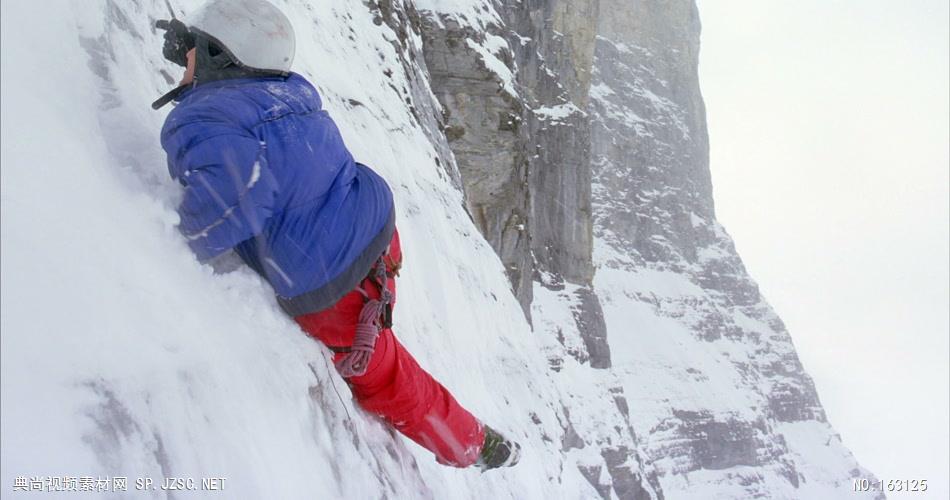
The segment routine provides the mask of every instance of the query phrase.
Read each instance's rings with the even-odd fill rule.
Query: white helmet
[[[190,17],[187,23],[192,31],[199,35],[205,35],[219,45],[239,65],[250,69],[270,72],[289,73],[295,52],[295,33],[289,19],[275,6],[264,0],[211,0]]]

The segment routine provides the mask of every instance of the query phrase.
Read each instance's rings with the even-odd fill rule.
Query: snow
[[[568,102],[563,104],[552,106],[543,106],[533,110],[541,121],[551,121],[552,124],[560,123],[563,119],[574,114],[586,115],[586,113],[580,109],[572,102]]]
[[[488,70],[493,72],[500,79],[502,88],[512,96],[517,97],[517,92],[515,88],[515,79],[513,71],[497,57],[497,50],[493,50],[493,48],[500,50],[501,46],[495,42],[480,44],[471,39],[467,39],[466,44],[480,55],[484,64]],[[493,37],[488,40],[499,39],[501,37]],[[504,49],[507,49],[507,44],[503,41]]]
[[[679,446],[683,438],[677,431],[677,411],[703,414],[718,422],[734,422],[757,433],[765,432],[758,428],[771,386],[752,379],[738,367],[781,363],[782,344],[771,345],[771,351],[758,349],[755,341],[722,337],[710,340],[696,338],[706,308],[717,307],[717,291],[705,289],[694,283],[687,273],[642,264],[634,265],[630,256],[615,249],[610,232],[605,230],[594,242],[594,258],[597,268],[593,285],[600,298],[609,334],[613,368],[631,406],[630,421],[640,438],[640,452],[655,465],[665,496],[672,498],[701,499],[728,499],[756,497],[767,491],[769,498],[787,499],[851,497],[874,497],[854,492],[849,481],[856,463],[828,423],[815,421],[780,423],[768,433],[784,436],[784,442],[760,435],[767,450],[783,450],[787,444],[787,457],[801,474],[799,488],[794,488],[785,477],[780,462],[758,466],[737,465],[720,470],[696,468],[692,462],[671,459],[668,450]],[[723,311],[727,323],[748,335],[767,338],[775,333],[765,320],[755,319],[736,307]],[[714,247],[703,247],[698,259],[721,258],[729,254]],[[713,222],[713,231],[725,236],[719,225]],[[699,226],[703,219],[693,215],[692,223]]]
[[[690,212],[690,218],[691,224],[693,228],[697,228],[706,225],[707,221],[693,212]]]
[[[605,98],[615,94],[615,92],[608,86],[602,82],[598,82],[591,85],[590,92],[590,97],[594,99],[605,99]]]
[[[518,97],[515,81],[514,68],[509,68],[498,56],[501,52],[510,50],[507,41],[502,37],[489,32],[489,28],[502,26],[502,20],[491,1],[485,0],[416,0],[415,5],[421,11],[435,14],[430,18],[444,28],[446,19],[451,19],[461,27],[471,28],[483,35],[485,40],[466,39],[466,44],[480,55],[486,68],[498,77],[504,90],[513,97]],[[519,40],[522,45],[530,40],[519,36]]]
[[[501,25],[501,19],[491,2],[487,0],[415,0],[416,7],[421,11],[427,11],[437,14],[436,20],[441,23],[443,18],[451,18],[463,26],[469,26],[483,32],[490,24]]]
[[[592,83],[591,97],[598,105],[603,107],[603,112],[609,120],[614,120],[633,130],[639,135],[652,137],[651,122],[635,112],[628,106],[623,104],[624,99],[632,95],[638,97],[642,103],[638,105],[647,108],[643,112],[659,125],[667,121],[678,130],[684,140],[689,140],[686,112],[678,104],[651,91],[648,86],[654,82],[665,88],[669,83],[657,76],[654,70],[642,64],[638,64],[635,70],[620,61],[613,61],[625,71],[648,75],[647,79],[635,77],[621,85],[622,88],[612,88],[596,77]],[[632,46],[612,41],[598,35],[598,42],[608,44],[621,54],[639,54],[641,58],[651,58],[655,57],[648,49],[638,46]],[[599,72],[595,70],[595,76],[599,76]]]
[[[614,365],[630,375],[624,378],[627,395],[638,401],[642,409],[651,404],[651,410],[638,412],[641,418],[669,413],[669,401],[675,401],[678,409],[696,411],[706,410],[723,415],[736,415],[737,411],[753,407],[760,403],[754,396],[732,389],[743,384],[732,365],[720,359],[724,346],[708,343],[696,343],[687,318],[675,319],[657,314],[656,308],[664,306],[658,301],[700,299],[706,292],[677,273],[648,270],[639,271],[632,276],[625,270],[599,269],[595,283],[601,298],[609,331],[627,331],[625,336],[612,335],[611,343]],[[756,414],[750,412],[740,416],[752,420]],[[630,325],[625,329],[618,325]]]
[[[836,486],[842,496],[854,493],[853,479],[862,478],[858,475],[841,474],[840,465],[844,460],[853,460],[853,456],[840,445],[840,437],[831,430],[827,424],[813,421],[784,423],[776,429],[784,435],[793,455],[799,458],[806,458],[802,472],[810,479],[802,485],[803,496],[813,496],[821,494],[823,488],[830,484]]]

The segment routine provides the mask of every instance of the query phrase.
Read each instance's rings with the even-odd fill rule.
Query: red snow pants
[[[450,392],[425,371],[399,342],[389,327],[381,331],[365,374],[346,379],[357,402],[364,410],[377,415],[404,435],[435,454],[439,463],[459,467],[467,467],[477,461],[484,439],[484,431],[481,423],[458,403]],[[331,307],[319,312],[299,316],[295,319],[305,332],[334,350],[352,345],[360,312],[363,306],[363,296],[354,289]],[[395,303],[395,272],[400,267],[402,256],[397,231],[391,241],[388,254],[384,259],[392,277],[387,281]],[[358,285],[373,298],[378,298],[381,293],[376,282],[368,277]],[[332,359],[336,362],[346,355],[338,351]]]

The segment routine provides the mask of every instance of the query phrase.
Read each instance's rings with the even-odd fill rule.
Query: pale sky
[[[700,77],[708,113],[712,172],[718,217],[733,237],[750,272],[788,327],[806,370],[813,376],[830,421],[861,464],[882,479],[928,479],[928,494],[887,493],[889,498],[950,498],[948,444],[950,440],[950,244],[950,117],[950,3],[946,0],[698,0],[703,26]]]

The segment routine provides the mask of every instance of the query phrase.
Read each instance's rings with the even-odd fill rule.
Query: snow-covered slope
[[[2,343],[2,469],[0,487],[6,497],[20,477],[56,487],[65,477],[128,477],[130,494],[138,478],[223,478],[226,498],[640,498],[849,497],[850,476],[866,476],[824,420],[816,397],[776,399],[775,380],[808,383],[784,329],[763,300],[735,307],[751,283],[700,188],[664,198],[665,184],[704,172],[705,117],[697,110],[698,87],[656,73],[664,63],[691,69],[677,53],[645,53],[632,65],[637,40],[611,40],[606,31],[624,29],[622,15],[605,22],[604,5],[655,14],[644,38],[694,43],[691,10],[649,10],[658,2],[577,1],[402,0],[275,2],[295,24],[299,46],[294,68],[316,84],[355,157],[380,172],[394,189],[405,258],[394,330],[407,348],[477,416],[522,442],[525,456],[516,468],[486,473],[442,467],[427,453],[354,406],[325,349],[303,335],[278,308],[267,285],[247,269],[219,276],[195,261],[176,230],[178,187],[168,179],[157,136],[166,112],[151,111],[150,102],[173,86],[181,69],[163,60],[154,20],[169,17],[164,0],[2,3]],[[167,492],[154,489],[152,497],[218,497],[221,491]],[[723,271],[742,287],[726,290],[702,273]],[[675,203],[685,198],[709,205],[693,214]],[[193,11],[201,0],[173,0],[181,15]],[[631,155],[621,155],[623,138],[636,138]]]

